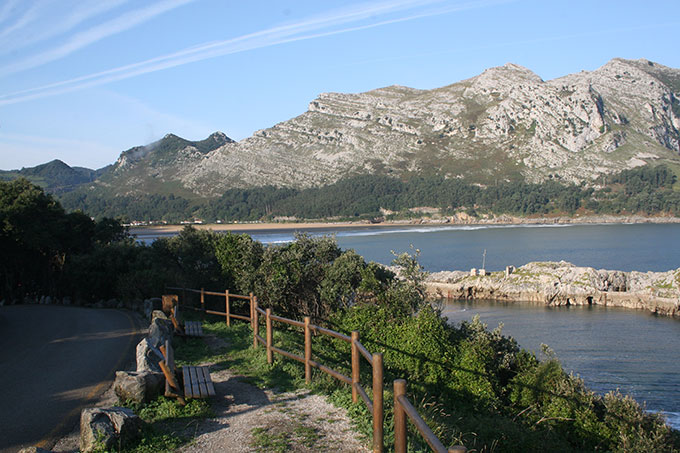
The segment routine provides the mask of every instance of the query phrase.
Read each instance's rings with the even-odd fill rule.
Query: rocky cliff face
[[[184,181],[187,172],[193,168],[212,151],[234,141],[221,132],[215,132],[204,140],[193,142],[169,133],[162,139],[149,145],[135,147],[123,152],[116,162],[104,176],[99,179],[93,187],[117,195],[167,193],[179,194],[190,197],[200,195],[193,191],[193,185],[190,178]]]
[[[349,175],[375,173],[403,176],[414,174],[436,174],[482,184],[517,178],[535,182],[554,177],[564,181],[594,183],[599,176],[646,164],[663,162],[680,163],[680,71],[644,60],[633,61],[614,59],[595,71],[577,73],[546,82],[529,70],[514,64],[488,69],[478,76],[445,87],[429,90],[392,86],[358,94],[324,93],[310,103],[307,113],[260,131],[237,143],[227,139],[208,151],[187,146],[176,152],[171,160],[152,165],[150,177],[178,186],[198,196],[217,196],[228,188],[271,185],[303,188],[331,183]],[[116,172],[135,174],[135,167],[150,168],[146,162],[157,152],[143,146],[122,154]],[[144,172],[128,179],[128,188],[137,187]]]
[[[459,299],[490,299],[506,301],[525,301],[541,303],[549,305],[588,305],[592,304],[648,310],[661,315],[680,317],[680,269],[666,272],[627,272],[607,270],[598,270],[588,267],[579,267],[563,261],[561,262],[539,262],[529,263],[517,269],[512,273],[497,272],[482,276],[460,271],[435,273],[430,275],[427,282],[428,293],[436,297]]]

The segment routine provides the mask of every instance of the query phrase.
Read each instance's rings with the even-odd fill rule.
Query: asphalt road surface
[[[27,446],[52,447],[57,439],[73,430],[78,423],[81,409],[90,405],[111,386],[116,370],[125,369],[134,359],[134,350],[139,336],[137,323],[129,312],[116,310],[44,305],[18,305],[0,307],[0,453],[15,452]]]

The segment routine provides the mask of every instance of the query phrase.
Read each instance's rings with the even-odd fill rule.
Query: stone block
[[[124,447],[130,444],[139,437],[142,425],[142,421],[131,409],[119,407],[109,408],[88,408],[81,411],[80,430],[80,451],[86,453],[92,452],[96,450],[104,450],[113,451]]]
[[[159,396],[164,389],[164,375],[160,373],[148,371],[117,371],[114,383],[114,391],[121,402],[125,402],[144,403],[152,400]]]
[[[152,345],[148,338],[143,338],[136,348],[136,358],[137,372],[142,372],[146,371],[151,372],[163,372],[158,364],[163,358],[162,354],[158,348]]]

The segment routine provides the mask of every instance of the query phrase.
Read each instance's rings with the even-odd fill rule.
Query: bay
[[[509,225],[364,227],[306,231],[313,235],[334,235],[342,249],[354,249],[368,261],[389,264],[394,257],[391,252],[412,252],[411,245],[420,251],[420,263],[430,272],[482,268],[484,250],[486,250],[485,269],[492,271],[504,270],[507,265],[519,266],[534,261],[567,261],[579,266],[628,271],[664,271],[680,268],[680,224],[619,224],[573,225]],[[252,237],[264,243],[280,243],[293,241],[293,232],[289,231],[251,232]]]
[[[502,324],[502,334],[515,338],[521,347],[532,351],[540,358],[544,358],[541,345],[545,344],[553,350],[565,370],[581,377],[590,389],[600,394],[618,390],[633,397],[650,411],[663,412],[671,426],[680,429],[680,363],[677,350],[680,333],[680,322],[674,319],[613,307],[587,306],[552,307],[528,303],[508,303],[476,300],[478,301],[447,301],[441,312],[453,324],[471,320],[476,314],[491,330]]]

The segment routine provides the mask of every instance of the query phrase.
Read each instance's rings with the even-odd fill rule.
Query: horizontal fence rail
[[[180,287],[166,287],[166,289],[182,291],[183,295],[182,301],[185,303],[183,307],[201,311],[207,314],[220,316],[224,316],[227,326],[231,326],[231,320],[236,319],[250,322],[252,327],[254,323],[254,318],[253,314],[256,301],[256,297],[251,293],[247,296],[235,294],[231,294],[227,289],[225,292],[205,291],[203,288],[199,290]],[[206,309],[205,302],[205,296],[217,296],[225,298],[225,312]],[[231,299],[250,301],[249,316],[232,313]],[[186,304],[186,293],[191,293],[200,294],[200,308],[191,307]]]
[[[273,353],[278,354],[304,364],[305,370],[305,380],[307,384],[311,383],[312,368],[316,368],[325,373],[351,386],[353,403],[357,403],[361,399],[373,416],[373,452],[380,453],[384,448],[383,354],[371,353],[359,340],[359,331],[353,331],[350,336],[313,324],[310,317],[304,317],[303,322],[271,314],[271,308],[263,309],[259,307],[257,297],[251,293],[247,296],[222,292],[209,291],[176,287],[166,287],[166,289],[182,291],[186,307],[186,293],[200,294],[201,308],[188,307],[209,314],[225,317],[226,323],[229,327],[232,318],[249,322],[253,331],[253,347],[257,348],[261,345],[265,347],[268,364],[273,362]],[[449,453],[453,452],[466,453],[465,447],[457,446],[446,449],[420,416],[415,408],[406,397],[406,380],[396,380],[394,386],[395,453],[406,453],[406,416],[411,420],[433,451]],[[347,376],[314,360],[312,356],[312,333],[324,335],[349,343],[351,350],[351,376]],[[304,356],[273,346],[273,321],[303,329],[304,339]],[[372,400],[360,382],[361,357],[371,365],[372,375]],[[205,309],[205,296],[217,296],[225,298],[225,312]],[[250,314],[247,316],[231,313],[231,299],[249,301]],[[260,317],[264,317],[265,331],[264,338],[260,333]]]

